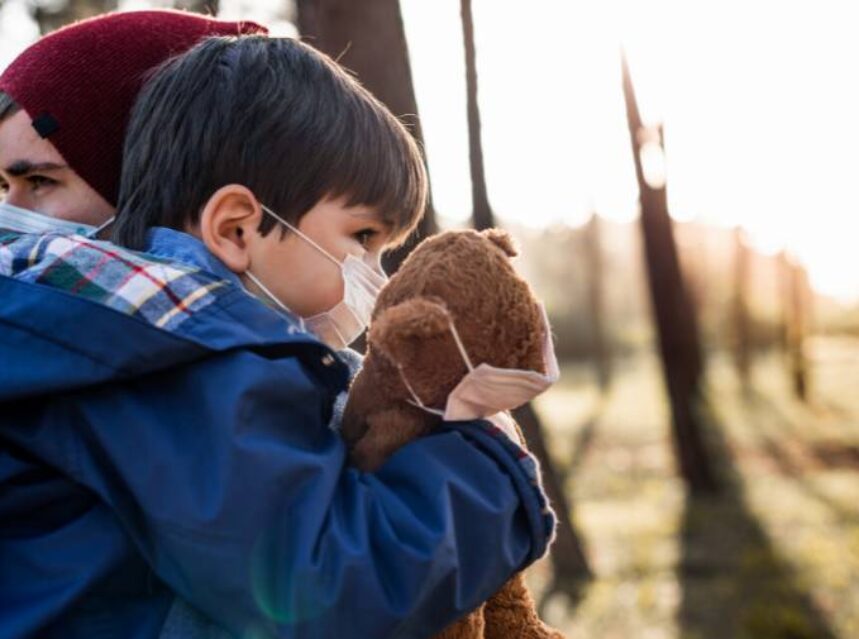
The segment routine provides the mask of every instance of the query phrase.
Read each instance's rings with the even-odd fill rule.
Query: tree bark
[[[556,539],[551,555],[554,571],[555,587],[566,590],[575,597],[576,585],[591,574],[581,544],[572,523],[571,513],[560,476],[549,455],[545,440],[545,431],[537,414],[530,403],[516,410],[516,418],[523,429],[529,448],[539,460],[545,485],[549,498],[556,510],[559,522]],[[475,229],[482,230],[496,226],[489,202],[484,170],[479,111],[477,99],[478,94],[473,22],[470,0],[461,0],[461,12],[465,53],[470,168],[472,185],[472,221]]]
[[[198,13],[203,15],[214,16],[218,14],[220,8],[219,4],[219,0],[175,0],[174,8]]]
[[[623,87],[628,124],[640,194],[640,224],[643,236],[650,294],[657,332],[663,372],[672,414],[672,436],[680,473],[693,493],[715,492],[718,488],[712,462],[705,447],[701,421],[697,416],[696,403],[701,401],[700,386],[702,367],[702,357],[694,311],[682,275],[672,222],[668,214],[666,185],[650,186],[645,179],[642,166],[641,149],[649,134],[665,152],[661,125],[654,131],[645,129],[641,119],[625,54],[622,58]]]
[[[32,7],[32,15],[39,25],[40,33],[44,35],[73,22],[111,11],[117,8],[117,0],[68,0],[62,3],[46,2],[33,2]]]
[[[529,403],[513,411],[514,418],[521,427],[529,449],[540,461],[545,490],[558,518],[557,536],[551,551],[551,557],[554,573],[554,588],[566,591],[574,597],[579,584],[592,576],[582,545],[574,527],[572,515],[560,476],[552,464],[546,443],[546,434],[541,422],[531,403]]]
[[[409,57],[400,8],[398,0],[297,0],[297,19],[299,31],[306,42],[330,56],[355,74],[362,84],[404,122],[423,149],[424,144],[410,68]],[[421,239],[438,232],[431,196],[426,212],[415,232],[403,246],[387,254],[383,260],[385,270],[392,274]]]
[[[472,191],[472,216],[474,229],[481,230],[495,226],[494,216],[489,202],[484,169],[477,79],[476,56],[471,0],[461,0],[461,14],[465,55],[467,110],[470,167]]]
[[[600,390],[604,393],[609,390],[612,370],[611,349],[605,322],[604,275],[601,235],[601,223],[598,215],[594,213],[589,221],[586,231],[585,251],[588,268],[588,294],[592,329],[591,333],[592,347],[592,358],[597,374],[597,379]]]
[[[800,265],[793,263],[783,251],[779,257],[780,268],[783,286],[784,320],[784,340],[792,389],[795,396],[802,401],[809,400],[809,379],[807,362],[804,352],[804,342],[808,327],[808,309],[810,296],[806,273]]]
[[[747,387],[751,380],[751,342],[749,309],[748,305],[749,261],[749,252],[744,242],[742,230],[738,227],[734,231],[735,257],[735,272],[733,314],[733,327],[734,357],[738,375],[743,386]]]

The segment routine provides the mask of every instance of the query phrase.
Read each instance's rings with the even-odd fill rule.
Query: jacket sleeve
[[[3,430],[18,443],[99,494],[116,511],[126,530],[160,578],[195,607],[238,636],[327,637],[418,637],[431,635],[484,600],[518,570],[545,553],[554,526],[530,458],[482,421],[448,424],[441,431],[405,446],[376,474],[363,474],[346,466],[344,444],[327,426],[331,400],[296,358],[272,361],[245,351],[233,351],[175,370],[35,404],[28,402]]]

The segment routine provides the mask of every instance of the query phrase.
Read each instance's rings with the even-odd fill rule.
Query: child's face
[[[288,233],[283,239],[280,228],[276,228],[265,237],[255,243],[250,268],[278,299],[294,312],[303,317],[309,317],[330,309],[343,299],[344,288],[340,267],[336,265],[311,244],[296,233]],[[392,232],[374,210],[364,206],[346,207],[344,199],[323,199],[299,220],[298,229],[340,261],[350,254],[360,257],[366,251],[374,261],[378,262]],[[253,283],[245,282],[249,288],[254,289]]]

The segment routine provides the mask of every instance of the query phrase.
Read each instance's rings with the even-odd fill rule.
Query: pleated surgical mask
[[[379,293],[387,281],[387,277],[370,259],[370,254],[365,250],[361,256],[349,254],[343,261],[339,260],[311,238],[267,207],[261,204],[263,210],[315,248],[324,256],[340,268],[344,284],[344,298],[330,309],[316,315],[301,319],[303,325],[334,350],[341,350],[357,339],[364,331],[368,324]],[[275,296],[249,270],[245,273],[277,306],[295,315],[284,303]]]
[[[58,218],[15,206],[5,202],[0,202],[0,228],[17,232],[33,234],[48,233],[52,232],[71,235],[73,234],[93,238],[103,229],[113,222],[113,216],[101,225],[96,226]]]

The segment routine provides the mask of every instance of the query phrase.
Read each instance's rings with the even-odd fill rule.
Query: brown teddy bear
[[[478,233],[470,230],[445,232],[424,240],[408,257],[380,294],[372,315],[365,360],[350,389],[341,427],[354,464],[363,470],[374,471],[401,446],[432,429],[442,419],[424,408],[444,409],[449,395],[470,369],[484,363],[500,368],[528,370],[546,374],[545,340],[551,340],[541,307],[529,286],[514,270],[510,259],[517,254],[509,234],[495,229]],[[481,607],[447,628],[438,636],[447,639],[563,639],[563,635],[542,623],[521,574],[516,575]],[[508,416],[504,424],[513,424],[515,437],[519,429]]]

